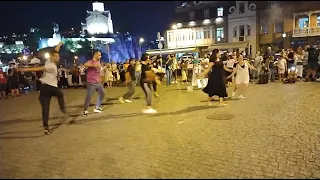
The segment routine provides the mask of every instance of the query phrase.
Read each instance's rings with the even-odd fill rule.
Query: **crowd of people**
[[[162,62],[162,58],[158,56],[151,57],[146,53],[142,54],[141,59],[137,60],[132,58],[120,65],[113,62],[111,64],[100,62],[101,54],[98,50],[93,53],[93,58],[85,63],[78,66],[74,65],[72,69],[68,70],[58,65],[60,59],[59,54],[59,50],[63,43],[56,46],[54,51],[50,52],[50,57],[43,66],[36,65],[35,67],[22,68],[10,63],[10,67],[6,75],[0,67],[0,83],[1,97],[6,98],[8,86],[12,97],[19,96],[19,88],[25,84],[23,73],[32,72],[32,77],[35,81],[34,86],[40,93],[39,98],[42,109],[42,116],[44,131],[45,134],[51,134],[48,125],[50,101],[53,96],[57,97],[61,111],[67,115],[63,94],[61,88],[68,88],[67,79],[68,72],[72,75],[72,82],[76,87],[81,84],[87,88],[87,94],[84,101],[84,106],[83,115],[86,116],[90,113],[88,109],[92,96],[96,91],[99,95],[93,112],[100,113],[103,111],[101,104],[105,95],[105,85],[109,88],[113,88],[113,82],[121,81],[129,90],[118,99],[120,103],[131,103],[135,92],[136,86],[140,86],[145,95],[146,103],[146,107],[141,111],[144,113],[158,113],[152,106],[152,96],[158,97],[157,86],[161,84],[162,79],[166,74],[167,84],[168,87],[171,83],[182,83],[188,80],[188,67],[190,62],[177,60],[174,54],[167,55],[166,61]],[[279,80],[288,83],[294,83],[298,77],[302,77],[302,72],[303,66],[299,67],[303,62],[307,62],[307,70],[306,81],[310,80],[314,81],[316,77],[316,72],[319,66],[319,49],[313,47],[307,46],[303,48],[298,48],[296,52],[291,49],[287,51],[283,50],[277,53],[271,51],[270,47],[263,57],[258,50],[256,57],[252,60],[246,58],[245,53],[231,53],[227,52],[223,53],[218,49],[214,49],[210,55],[210,58],[206,58],[197,65],[203,66],[204,72],[204,76],[208,78],[208,82],[206,86],[203,90],[208,96],[207,102],[210,107],[214,96],[219,97],[219,102],[220,106],[227,106],[224,102],[224,98],[228,97],[226,89],[228,86],[233,85],[232,96],[244,100],[250,80],[260,79],[262,74],[268,77],[267,81],[274,81],[276,72],[279,76]],[[161,69],[164,64],[165,70]],[[195,59],[192,63],[196,63]]]

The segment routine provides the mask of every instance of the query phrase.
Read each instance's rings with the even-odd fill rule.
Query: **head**
[[[104,66],[104,62],[100,62],[100,65],[103,66]]]
[[[60,64],[60,66],[58,67],[62,68],[64,67]]]
[[[215,48],[212,52],[211,56],[210,57],[210,62],[214,62],[218,60],[221,56],[220,54],[220,50],[216,49]]]
[[[143,53],[141,57],[141,62],[144,63],[148,63],[149,59],[149,55],[147,53]]]
[[[112,61],[111,64],[115,64],[115,61]]]
[[[130,58],[129,61],[130,65],[134,65],[135,63],[135,59],[134,58]]]
[[[140,61],[138,60],[136,60],[135,64],[139,65],[140,63]]]
[[[54,50],[52,50],[52,52],[51,50],[49,54],[50,56],[50,60],[55,63],[58,63],[60,59],[60,57],[58,52]]]
[[[243,62],[244,61],[243,56],[244,55],[239,55],[238,60],[238,62]]]
[[[259,56],[260,55],[260,51],[259,50],[256,52],[256,56]]]
[[[96,61],[100,61],[101,57],[102,56],[100,51],[95,51],[93,54],[93,60]]]
[[[125,61],[125,64],[129,64],[131,57],[130,59]]]
[[[271,47],[268,47],[267,50],[269,52],[271,52],[272,48],[271,50]]]

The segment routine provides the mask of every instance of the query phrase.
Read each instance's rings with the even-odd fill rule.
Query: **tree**
[[[82,55],[86,57],[87,55],[91,53],[92,49],[91,46],[91,42],[86,39],[84,40],[86,41],[79,41],[78,43],[79,47],[80,47],[82,48],[78,48],[76,53],[80,55],[78,56],[82,56]]]
[[[67,50],[71,51],[72,52],[76,52],[77,48],[77,44],[73,41],[71,39],[67,39],[64,43],[65,46]]]

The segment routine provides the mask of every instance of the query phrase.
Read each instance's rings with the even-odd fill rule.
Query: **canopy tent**
[[[162,49],[161,52],[163,54],[171,54],[180,53],[193,52],[197,52],[198,49],[195,47],[191,47],[189,48],[185,48],[169,49]],[[158,55],[160,54],[160,50],[158,49],[154,49],[152,50],[147,50],[146,53],[148,53],[150,55]]]
[[[207,50],[210,51],[212,51],[214,49],[231,49],[244,48],[248,47],[249,43],[248,41],[244,41],[242,42],[238,42],[226,43],[216,44],[209,46]]]

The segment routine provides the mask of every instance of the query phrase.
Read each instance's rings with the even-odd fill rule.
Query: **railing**
[[[315,36],[320,35],[320,27],[310,27],[306,28],[298,28],[294,29],[293,33],[293,37],[298,37],[311,36]]]

